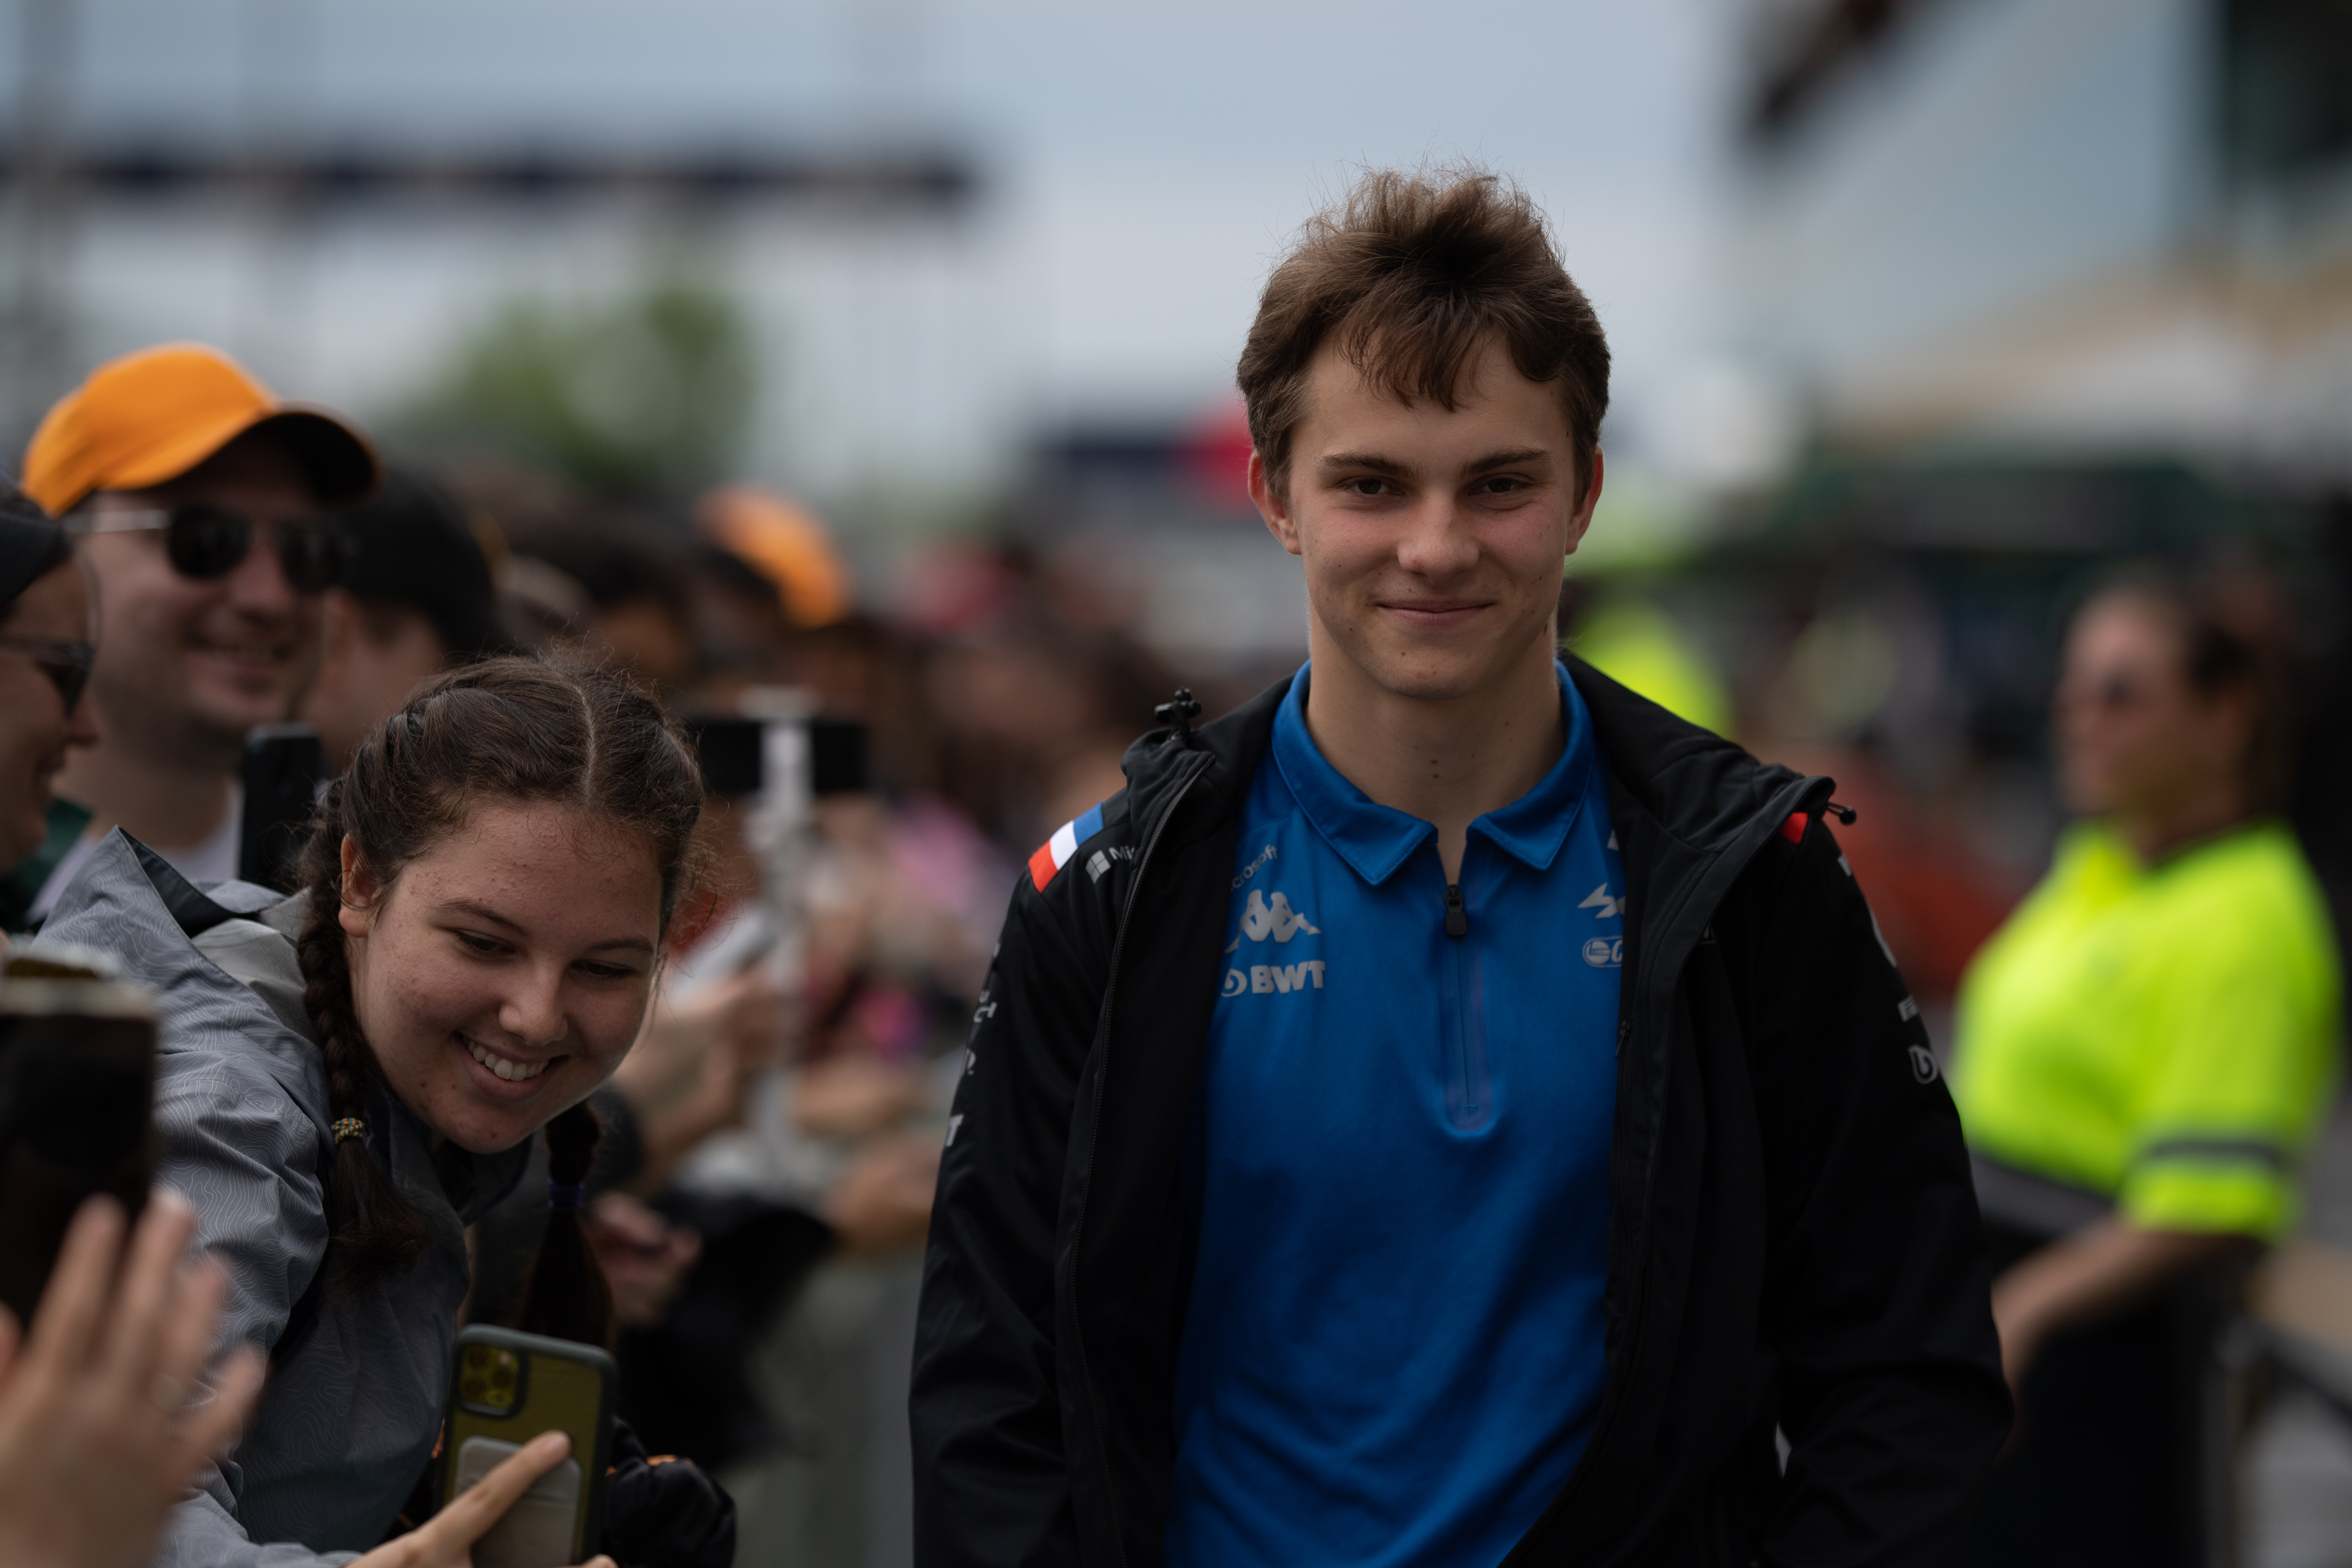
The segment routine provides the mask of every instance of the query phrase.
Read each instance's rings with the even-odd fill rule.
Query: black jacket
[[[1591,1438],[1570,1479],[1508,1559],[1510,1564],[1913,1564],[1951,1560],[1975,1489],[2010,1426],[1974,1194],[1957,1118],[1911,1001],[1822,814],[1832,783],[1769,767],[1571,660],[1604,759],[1629,892],[1612,1141],[1605,1388]],[[911,1391],[919,1564],[1159,1563],[1172,1459],[1171,1387],[1190,1267],[1178,1183],[1181,1149],[1221,971],[1239,815],[1286,682],[1200,731],[1154,731],[1127,753],[1128,787],[1043,892],[1022,878],[975,1019],[931,1224]]]

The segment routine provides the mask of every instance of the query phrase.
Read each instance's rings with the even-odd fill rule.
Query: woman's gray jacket
[[[172,1519],[155,1560],[160,1568],[296,1568],[343,1561],[379,1543],[427,1465],[436,1438],[468,1268],[465,1227],[512,1187],[529,1157],[530,1141],[499,1156],[472,1156],[446,1142],[436,1166],[429,1129],[372,1077],[364,1081],[367,1150],[401,1184],[432,1237],[428,1254],[409,1272],[353,1295],[315,1286],[329,1247],[322,1179],[332,1152],[325,1070],[304,1009],[294,947],[305,905],[249,883],[226,882],[201,891],[119,829],[104,840],[61,897],[35,949],[59,942],[109,951],[161,999],[157,1083],[158,1180],[185,1194],[199,1215],[195,1245],[221,1260],[230,1279],[221,1343],[250,1342],[271,1353],[269,1382],[231,1458],[205,1471]]]

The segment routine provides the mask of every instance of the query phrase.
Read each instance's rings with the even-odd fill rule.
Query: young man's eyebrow
[[[1465,473],[1478,474],[1507,467],[1548,463],[1551,460],[1552,453],[1541,447],[1528,447],[1499,451],[1479,458],[1465,466]]]
[[[1325,472],[1368,471],[1392,477],[1408,477],[1410,470],[1409,465],[1372,453],[1343,453],[1325,456],[1318,460],[1318,467]],[[1464,474],[1478,475],[1507,467],[1550,463],[1553,454],[1541,447],[1501,450],[1480,458],[1465,466]]]
[[[1327,472],[1349,470],[1366,470],[1393,477],[1405,477],[1409,472],[1409,466],[1391,458],[1367,453],[1344,453],[1328,455],[1318,459],[1318,467]]]

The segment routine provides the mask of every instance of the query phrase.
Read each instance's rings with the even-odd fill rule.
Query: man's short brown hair
[[[1253,441],[1278,493],[1286,487],[1292,437],[1303,415],[1307,370],[1318,349],[1335,331],[1342,353],[1370,382],[1405,402],[1430,400],[1452,411],[1465,368],[1490,337],[1501,340],[1519,373],[1534,382],[1556,384],[1573,440],[1580,501],[1587,487],[1608,395],[1609,350],[1597,315],[1558,257],[1543,216],[1518,187],[1484,169],[1465,165],[1429,174],[1386,170],[1368,174],[1342,202],[1315,216],[1267,283],[1236,370]]]

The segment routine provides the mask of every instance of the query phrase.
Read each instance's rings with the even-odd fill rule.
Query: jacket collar
[[[1285,677],[1225,715],[1197,729],[1160,728],[1148,732],[1129,746],[1121,763],[1129,779],[1129,816],[1139,842],[1149,838],[1158,819],[1180,799],[1192,802],[1199,815],[1189,814],[1187,836],[1209,832],[1240,808],[1270,737],[1274,715],[1296,677]]]
[[[1729,741],[1689,723],[1612,679],[1574,655],[1562,661],[1589,717],[1595,748],[1613,784],[1641,805],[1668,839],[1704,857],[1747,847],[1793,811],[1826,799],[1831,781],[1807,778],[1783,766],[1763,763]],[[1151,731],[1130,746],[1123,762],[1129,782],[1130,814],[1143,833],[1190,780],[1189,798],[1204,811],[1203,823],[1215,823],[1242,805],[1259,759],[1270,742],[1275,718],[1296,679],[1286,676],[1223,716],[1184,735],[1169,727]]]
[[[1831,786],[1827,779],[1810,780],[1788,768],[1760,762],[1735,743],[1691,724],[1570,655],[1564,661],[1591,718],[1599,750],[1617,784],[1643,806],[1664,835],[1689,849],[1706,855],[1740,847],[1756,833],[1763,817],[1776,827],[1799,804],[1790,786],[1808,784],[1801,795],[1816,810]]]
[[[236,881],[215,885],[209,893],[197,889],[149,848],[117,827],[100,842],[60,897],[33,949],[53,942],[98,948],[120,956],[130,977],[166,998],[164,1027],[158,1038],[163,1057],[168,1059],[183,1041],[214,1043],[233,1039],[265,1060],[268,1071],[323,1131],[327,1124],[325,1080],[316,1047],[282,1024],[257,994],[215,965],[195,947],[194,938],[235,917],[257,914],[280,899],[271,890]]]

